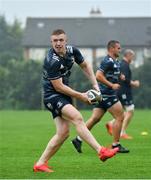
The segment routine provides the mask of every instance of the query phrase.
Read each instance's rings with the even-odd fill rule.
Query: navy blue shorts
[[[118,97],[120,101],[123,106],[129,106],[133,104],[133,99],[131,94],[123,93],[122,94],[118,94]]]
[[[103,97],[102,101],[95,105],[94,108],[99,108],[105,110],[103,111],[107,111],[107,109],[108,109],[112,106],[117,102],[119,101],[118,97],[116,95],[114,96]]]
[[[60,96],[55,96],[54,98],[54,95],[51,99],[51,96],[45,100],[44,99],[44,104],[47,109],[52,113],[53,118],[57,118],[55,117],[60,116],[61,118],[61,110],[64,106],[68,104],[72,104],[72,100],[71,97],[64,95],[58,95]]]

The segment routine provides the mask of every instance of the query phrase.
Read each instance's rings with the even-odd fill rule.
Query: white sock
[[[115,146],[120,144],[120,142],[116,142],[118,143],[114,143],[111,145]]]
[[[82,140],[80,136],[75,137],[80,141],[82,141]]]
[[[111,123],[113,126],[113,124],[115,121],[115,119],[112,120],[108,122]]]
[[[126,134],[126,131],[121,131],[120,135]]]

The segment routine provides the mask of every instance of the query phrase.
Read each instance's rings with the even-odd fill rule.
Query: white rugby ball
[[[97,91],[93,89],[91,89],[87,91],[87,94],[88,98],[92,104],[95,104],[102,100],[101,92]]]

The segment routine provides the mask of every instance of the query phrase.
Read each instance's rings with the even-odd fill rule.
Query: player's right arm
[[[111,83],[113,82],[108,81],[105,75],[105,73],[106,73],[111,69],[113,68],[113,60],[110,60],[104,59],[101,63],[99,68],[96,73],[96,78],[98,82],[99,80],[99,82],[104,84],[110,88],[113,88],[111,89],[116,90],[120,88],[120,85],[116,83]]]
[[[57,92],[73,97],[78,99],[86,103],[88,103],[88,97],[86,93],[81,93],[77,91],[74,90],[68,86],[67,87],[64,83],[63,85],[62,78],[58,78],[60,79],[50,80],[53,86]]]
[[[132,87],[136,87],[136,88],[140,86],[140,84],[139,80],[131,80],[131,77],[129,72],[131,72],[129,65],[125,65],[124,63],[121,63],[121,68],[120,69],[122,73],[122,75],[123,73],[125,77],[124,81]]]
[[[96,75],[96,79],[100,82],[113,89],[114,90],[116,90],[120,88],[120,85],[116,83],[115,84],[110,82],[110,81],[107,80],[103,72],[99,70],[97,70]]]

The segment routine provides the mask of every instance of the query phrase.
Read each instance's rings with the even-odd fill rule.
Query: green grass
[[[71,131],[69,139],[64,144],[60,150],[51,160],[51,164],[56,172],[50,174],[44,173],[33,173],[32,168],[34,162],[38,159],[45,147],[49,139],[55,132],[55,126],[48,111],[0,111],[0,178],[3,179],[71,179],[121,179],[127,179],[131,178],[140,179],[151,178],[151,169],[150,171],[151,163],[151,112],[148,110],[136,110],[133,120],[129,127],[128,132],[135,138],[132,140],[121,140],[122,144],[130,149],[130,154],[119,154],[113,158],[103,163],[97,157],[95,152],[89,146],[84,143],[83,148],[84,154],[78,154],[74,149],[71,143],[72,138],[76,135],[75,129],[71,126]],[[100,123],[95,126],[92,132],[100,143],[107,146],[112,143],[112,137],[108,135],[105,128],[105,123],[112,117],[107,113]],[[81,111],[86,120],[91,115],[91,111]],[[139,135],[143,131],[148,131],[149,135],[145,136]]]

